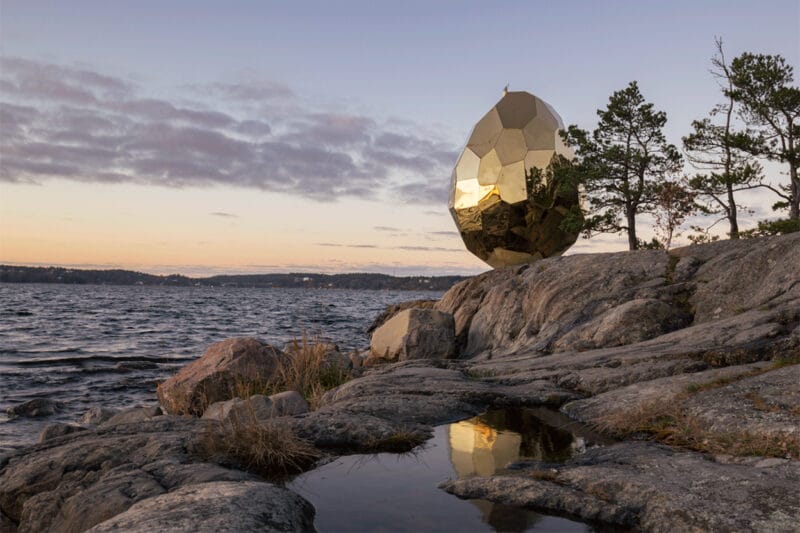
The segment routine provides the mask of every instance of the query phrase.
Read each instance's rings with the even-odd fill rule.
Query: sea
[[[54,422],[76,423],[91,406],[118,408],[156,404],[156,384],[177,372],[181,367],[201,356],[210,344],[236,336],[252,336],[280,347],[304,335],[336,343],[342,351],[369,347],[368,326],[388,305],[408,300],[439,298],[442,293],[430,291],[402,291],[197,287],[24,284],[0,283],[0,456],[33,443],[44,426]],[[37,398],[45,398],[60,402],[61,408],[55,415],[40,419],[7,417],[6,408]]]

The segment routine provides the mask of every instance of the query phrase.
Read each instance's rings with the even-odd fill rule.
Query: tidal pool
[[[437,488],[440,482],[447,479],[490,475],[504,470],[507,464],[519,460],[561,462],[583,451],[586,447],[605,443],[602,438],[584,429],[558,413],[543,409],[493,410],[474,418],[435,428],[434,437],[412,453],[345,456],[296,478],[287,486],[309,500],[316,508],[315,527],[321,532],[388,532],[392,531],[441,532],[503,531],[572,532],[594,531],[591,525],[560,517],[543,515],[521,507],[493,503],[483,500],[461,500]]]

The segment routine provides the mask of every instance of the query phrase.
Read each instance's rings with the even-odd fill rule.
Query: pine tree
[[[588,201],[589,212],[584,227],[586,233],[627,233],[630,250],[639,248],[636,230],[636,215],[653,212],[659,185],[681,169],[682,156],[674,145],[668,143],[663,133],[667,118],[665,112],[655,110],[653,104],[646,102],[639,89],[637,82],[633,81],[627,87],[612,94],[605,109],[598,110],[598,126],[590,133],[572,124],[563,135],[565,142],[574,148],[576,153],[574,171],[578,173]]]

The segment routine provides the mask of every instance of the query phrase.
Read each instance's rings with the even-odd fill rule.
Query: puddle
[[[504,469],[507,464],[519,460],[561,462],[583,451],[586,447],[608,442],[556,412],[544,409],[508,409],[491,411],[474,418],[435,428],[434,435],[421,450],[408,454],[383,454],[346,456],[300,476],[287,485],[310,501],[316,508],[315,527],[321,532],[456,531],[460,532],[489,531],[585,532],[594,530],[591,525],[559,517],[544,515],[519,507],[492,503],[484,500],[461,500],[437,488],[440,482],[449,478],[491,475]]]

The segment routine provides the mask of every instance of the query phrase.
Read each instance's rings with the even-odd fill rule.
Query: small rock
[[[93,406],[80,418],[79,423],[86,425],[98,425],[108,420],[120,412],[120,410],[98,406]]]
[[[373,333],[371,341],[371,352],[372,356],[390,361],[402,361],[414,359],[442,359],[455,356],[455,329],[453,316],[447,313],[431,309],[424,309],[412,308],[400,312],[385,323]]]
[[[216,402],[208,406],[203,413],[201,417],[203,419],[224,421],[230,413],[230,411],[234,404],[243,400],[235,398],[230,400]]]
[[[246,400],[236,398],[222,402],[217,402],[208,407],[201,418],[223,421],[238,420],[250,420],[254,418],[257,420],[262,420],[270,418],[274,416],[274,406],[269,398],[263,395],[253,395]]]
[[[54,414],[63,407],[63,403],[52,400],[41,398],[37,398],[12,407],[7,408],[6,412],[9,418],[26,417],[32,418],[49,416]]]
[[[276,417],[291,416],[308,412],[309,406],[305,399],[297,391],[287,391],[267,397],[263,395],[254,395],[246,400],[236,398],[222,402],[217,402],[209,406],[203,414],[202,418],[221,421],[264,420]]]
[[[307,413],[310,409],[309,405],[303,396],[298,391],[287,391],[272,395],[269,398],[273,405],[273,416],[292,416]]]
[[[85,431],[85,428],[75,425],[60,423],[47,425],[39,434],[37,443],[43,443],[52,439],[79,431]]]

